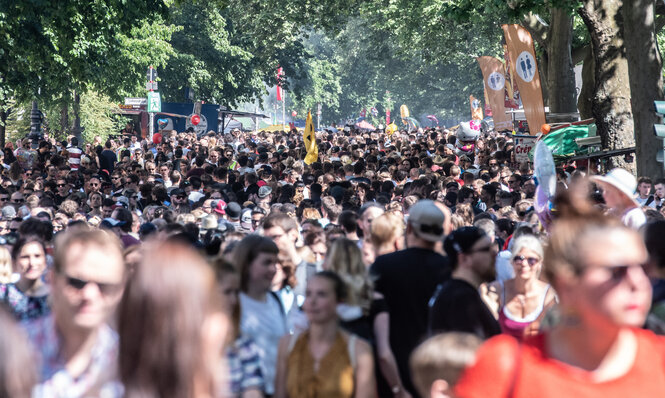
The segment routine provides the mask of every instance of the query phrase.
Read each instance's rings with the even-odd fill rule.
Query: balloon
[[[400,112],[401,118],[405,119],[409,117],[411,115],[407,106],[403,104],[400,108]]]
[[[391,123],[386,126],[386,132],[387,132],[389,136],[393,134],[394,134],[395,130],[396,132],[398,128],[394,123]]]
[[[297,112],[296,111],[292,111],[291,115],[293,116],[291,117],[296,117],[297,116]]]
[[[160,128],[160,129],[164,129],[168,124],[169,119],[161,118],[157,120],[158,124]]]
[[[201,119],[200,116],[195,114],[191,117],[191,121],[192,125],[196,126],[200,123]]]
[[[162,139],[162,134],[159,133],[155,133],[153,136],[153,143],[156,144],[157,144],[161,143]]]
[[[541,127],[541,132],[545,135],[547,135],[551,130],[551,126],[548,124],[543,124]]]

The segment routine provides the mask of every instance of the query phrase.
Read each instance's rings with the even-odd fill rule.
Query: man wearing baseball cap
[[[407,222],[406,235],[407,249],[377,257],[370,270],[375,280],[375,290],[384,296],[390,315],[390,339],[401,343],[392,347],[404,386],[411,394],[415,393],[409,373],[408,362],[412,350],[426,337],[428,322],[428,303],[438,284],[450,278],[451,271],[447,258],[441,255],[434,250],[436,244],[444,239],[444,229],[445,215],[432,200],[421,200],[411,207]],[[399,393],[399,386],[391,386],[395,394]]]

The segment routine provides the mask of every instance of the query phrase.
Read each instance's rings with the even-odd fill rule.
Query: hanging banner
[[[527,30],[516,24],[502,25],[509,54],[512,61],[511,66],[521,96],[525,114],[529,127],[530,134],[534,135],[540,132],[541,126],[546,123],[541,85],[539,73],[534,50],[532,37]]]
[[[483,111],[479,100],[477,99],[472,95],[470,95],[469,100],[470,100],[471,114],[471,119],[474,120],[482,120],[483,118]]]
[[[504,99],[505,99],[505,69],[503,64],[498,58],[487,56],[482,56],[477,58],[479,64],[483,75],[485,90],[486,90],[493,117],[495,131],[513,130],[511,119],[506,115]]]
[[[279,67],[277,73],[277,78],[276,97],[277,101],[281,101],[283,100],[282,93],[282,89],[280,85],[283,77],[283,71],[282,67]]]

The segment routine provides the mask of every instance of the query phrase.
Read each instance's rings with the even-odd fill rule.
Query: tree
[[[662,147],[662,142],[653,134],[653,125],[658,121],[653,109],[653,100],[663,100],[663,88],[662,61],[657,45],[654,1],[638,0],[624,0],[623,9],[624,30],[626,54],[628,63],[628,72],[631,91],[631,107],[633,115],[636,148],[637,174],[654,178],[664,177],[664,166],[655,161],[657,150]]]

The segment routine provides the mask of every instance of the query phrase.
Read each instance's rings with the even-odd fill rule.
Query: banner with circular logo
[[[497,91],[502,90],[504,90],[505,84],[505,76],[498,72],[492,72],[489,76],[487,80],[488,87],[493,90]]]
[[[536,64],[535,60],[531,54],[527,51],[522,51],[519,55],[516,60],[515,68],[518,75],[522,80],[528,83],[532,81],[535,76],[536,68]]]

